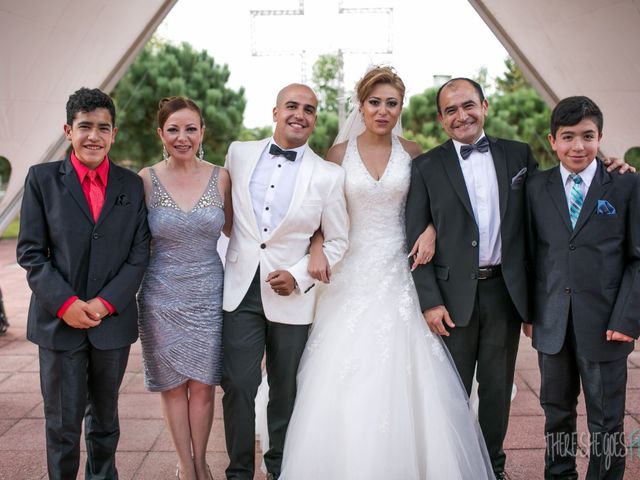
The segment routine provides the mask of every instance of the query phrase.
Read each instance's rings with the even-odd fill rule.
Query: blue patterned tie
[[[570,201],[569,210],[572,227],[575,228],[576,223],[578,219],[584,200],[584,195],[580,186],[583,182],[582,178],[577,174],[570,174],[569,177],[573,181],[573,185],[570,194]]]

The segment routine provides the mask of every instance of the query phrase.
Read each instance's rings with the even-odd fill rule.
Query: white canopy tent
[[[110,92],[177,0],[0,0],[0,136],[0,155],[8,159],[13,170],[5,194],[0,204],[0,233],[4,230],[19,211],[25,177],[30,166],[61,158],[68,145],[63,135],[65,105],[70,92],[83,86],[97,87]]]
[[[0,155],[10,159],[12,174],[5,195],[0,203],[0,232],[6,228],[19,209],[24,179],[30,165],[59,159],[67,146],[62,133],[64,108],[69,92],[82,86],[94,86],[110,91],[177,0],[0,0]],[[640,111],[640,0],[469,0],[539,91],[551,105],[564,96],[588,93],[605,112],[605,138],[603,152],[622,157],[628,148],[640,145],[640,129],[635,122],[636,112]],[[472,41],[474,32],[456,32]]]

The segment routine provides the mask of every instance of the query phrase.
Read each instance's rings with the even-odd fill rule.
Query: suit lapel
[[[597,201],[605,195],[611,181],[610,174],[604,170],[602,165],[598,160],[598,168],[586,196],[573,232],[572,237],[573,237],[579,232],[586,222],[596,210]]]
[[[108,178],[103,206],[95,226],[99,226],[110,212],[122,190],[122,174],[112,162],[110,161]]]
[[[556,167],[549,172],[546,186],[553,203],[557,210],[560,217],[570,233],[573,229],[571,224],[565,190],[562,182],[562,178],[558,167]]]
[[[280,223],[272,233],[271,237],[274,237],[292,214],[297,211],[303,201],[308,190],[314,168],[314,163],[317,161],[323,161],[307,146],[303,156],[300,160],[302,163],[299,168],[294,189],[287,212]]]
[[[443,146],[445,153],[442,158],[443,166],[457,195],[467,211],[474,221],[475,223],[475,218],[464,178],[454,146],[452,140],[448,140]]]
[[[89,206],[81,186],[77,173],[74,168],[69,155],[62,163],[58,172],[62,175],[62,181],[72,197],[78,205],[80,209],[91,223],[94,223],[93,217],[90,211]]]
[[[506,211],[508,194],[508,190],[510,187],[508,176],[507,159],[503,146],[494,138],[486,137],[489,139],[491,152],[497,177],[497,181],[499,193],[500,218],[503,219]]]

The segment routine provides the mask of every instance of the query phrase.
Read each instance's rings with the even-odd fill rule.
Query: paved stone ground
[[[25,339],[26,317],[30,292],[26,284],[24,272],[15,262],[15,241],[3,240],[0,244],[0,282],[11,326],[6,335],[0,338],[0,480],[33,480],[46,478],[46,466],[44,436],[44,424],[38,372],[37,348]],[[134,344],[120,395],[121,438],[118,453],[118,466],[121,479],[152,480],[174,478],[176,459],[169,434],[163,422],[158,395],[145,391],[143,386],[140,344]],[[516,381],[518,393],[512,405],[510,424],[506,445],[508,458],[507,472],[510,480],[532,480],[542,478],[543,454],[543,417],[538,398],[540,380],[535,353],[527,339],[523,337],[517,365]],[[629,359],[626,429],[628,438],[635,432],[636,446],[631,450],[627,462],[627,479],[640,478],[640,454],[637,443],[640,436],[640,350],[638,346]],[[215,480],[223,480],[227,459],[225,449],[220,400],[221,392],[217,391],[214,423],[208,449],[208,458]],[[582,432],[586,431],[586,419],[583,402],[581,400],[579,425]],[[586,453],[579,461],[582,477],[586,471],[587,460]],[[257,474],[255,479],[264,480],[263,474]]]

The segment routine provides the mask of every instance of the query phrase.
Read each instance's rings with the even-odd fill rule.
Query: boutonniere
[[[600,215],[616,215],[617,212],[614,206],[606,200],[599,199],[597,205],[597,214]]]
[[[130,205],[130,202],[126,194],[120,194],[116,199],[115,205],[118,206],[126,206]]]

